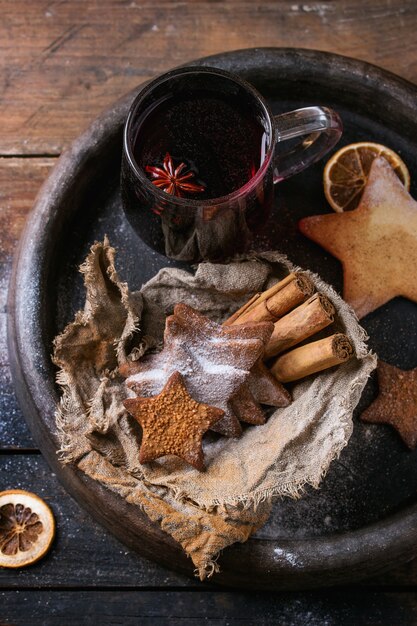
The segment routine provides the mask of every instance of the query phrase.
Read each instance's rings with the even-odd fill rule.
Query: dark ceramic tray
[[[57,440],[54,413],[59,391],[54,382],[55,372],[50,360],[52,340],[82,304],[84,295],[78,268],[93,242],[107,233],[118,251],[117,264],[121,277],[136,290],[163,266],[174,264],[145,247],[132,232],[121,211],[118,180],[122,140],[122,126],[135,91],[106,111],[62,156],[40,192],[19,247],[10,294],[9,337],[11,363],[18,398],[32,432],[51,467],[74,498],[128,546],[170,568],[192,575],[192,565],[178,545],[137,509],[72,467],[62,467],[56,458]],[[214,582],[252,588],[301,588],[349,582],[378,572],[417,556],[417,457],[407,450],[395,432],[388,427],[364,425],[356,419],[353,436],[317,491],[307,489],[304,499],[277,501],[269,523],[246,543],[226,549],[220,559],[221,572]],[[197,61],[192,65],[211,65],[235,72],[254,84],[269,101],[275,113],[313,104],[331,105],[341,114],[345,128],[341,145],[366,139],[383,143],[400,153],[410,168],[413,195],[417,197],[417,87],[372,65],[327,53],[294,49],[255,49],[222,54]],[[321,186],[323,163],[319,163],[278,187],[274,219],[256,245],[263,248],[276,247],[298,264],[314,271],[341,290],[341,264],[296,232],[296,222],[302,216],[329,211]],[[363,320],[372,347],[385,361],[406,369],[417,366],[417,305],[398,297]],[[365,390],[358,412],[376,395],[376,384],[373,378]]]

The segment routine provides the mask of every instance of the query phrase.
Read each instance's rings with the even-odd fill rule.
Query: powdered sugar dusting
[[[408,192],[386,159],[382,157],[378,157],[373,162],[370,172],[367,184],[364,191],[361,202],[361,206],[365,207],[372,206],[370,207],[378,206],[380,211],[383,210],[384,217],[384,221],[388,221],[394,228],[401,221],[406,228],[408,224],[407,217],[415,215],[417,204]],[[402,212],[394,211],[391,208],[397,206],[401,204]],[[377,226],[381,218],[374,217]]]
[[[274,555],[275,555],[274,559],[278,561],[286,561],[294,567],[301,566],[302,564],[299,559],[299,558],[290,552],[280,548],[275,548],[274,551]]]
[[[242,374],[240,375],[245,375],[244,370],[240,370],[232,365],[225,363],[221,363],[212,361],[206,358],[204,351],[200,352],[197,351],[193,353],[195,359],[204,371],[208,374],[212,374],[224,376],[232,376]]]
[[[164,339],[164,349],[158,354],[146,357],[135,364],[138,371],[127,379],[127,385],[139,395],[146,396],[156,395],[160,392],[171,374],[176,370],[182,374],[187,390],[195,400],[220,408],[225,411],[225,417],[213,428],[229,436],[237,436],[240,432],[240,425],[229,404],[230,399],[247,379],[251,368],[264,351],[265,331],[249,330],[236,327],[223,328],[186,305],[176,305],[174,315],[167,318]]]
[[[156,381],[165,379],[164,371],[159,368],[154,368],[146,371],[140,372],[131,376],[130,380],[140,382],[138,381],[152,380]]]

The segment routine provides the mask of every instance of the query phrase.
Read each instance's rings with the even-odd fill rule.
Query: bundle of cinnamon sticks
[[[321,293],[317,293],[310,278],[302,272],[294,272],[266,291],[255,295],[240,309],[226,321],[223,325],[234,325],[246,322],[267,321],[274,321],[274,330],[266,349],[264,358],[269,360],[277,356],[270,366],[271,372],[279,382],[291,382],[347,361],[353,356],[354,350],[351,342],[347,336],[341,333],[335,333],[324,338],[293,348],[331,325],[334,320],[335,310],[329,299]]]

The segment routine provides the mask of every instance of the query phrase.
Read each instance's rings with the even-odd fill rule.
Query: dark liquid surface
[[[135,160],[143,171],[148,166],[161,167],[167,153],[171,156],[174,168],[184,162],[186,166],[182,172],[193,171],[193,177],[188,181],[203,186],[205,190],[192,193],[184,192],[183,197],[190,199],[210,199],[227,195],[244,186],[254,175],[262,163],[268,146],[268,139],[263,125],[254,112],[245,101],[229,94],[217,94],[212,91],[200,91],[187,96],[177,95],[169,97],[150,111],[146,112],[139,124],[134,149]]]

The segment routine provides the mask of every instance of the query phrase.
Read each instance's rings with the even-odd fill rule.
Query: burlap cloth
[[[73,462],[84,472],[141,509],[181,544],[194,563],[202,579],[217,569],[216,559],[220,550],[237,541],[243,542],[268,519],[273,495],[298,497],[307,483],[317,488],[331,462],[347,443],[352,431],[352,413],[376,360],[366,347],[365,334],[352,311],[338,295],[315,275],[309,274],[318,289],[330,298],[337,310],[336,329],[347,334],[354,344],[356,357],[344,365],[310,377],[292,386],[293,403],[288,407],[275,410],[264,425],[247,427],[240,439],[219,438],[204,445],[207,470],[201,473],[174,457],[167,457],[142,466],[138,462],[141,428],[127,413],[122,404],[127,394],[117,368],[129,358],[138,359],[148,350],[161,348],[165,318],[178,302],[187,303],[220,323],[245,302],[253,293],[266,289],[294,268],[281,254],[268,253],[226,264],[201,263],[194,274],[178,269],[163,269],[138,292],[130,293],[127,284],[120,282],[114,266],[115,252],[106,241],[96,243],[81,268],[87,293],[85,307],[55,340],[53,360],[59,369],[57,379],[63,391],[56,418],[61,444],[62,462]]]

